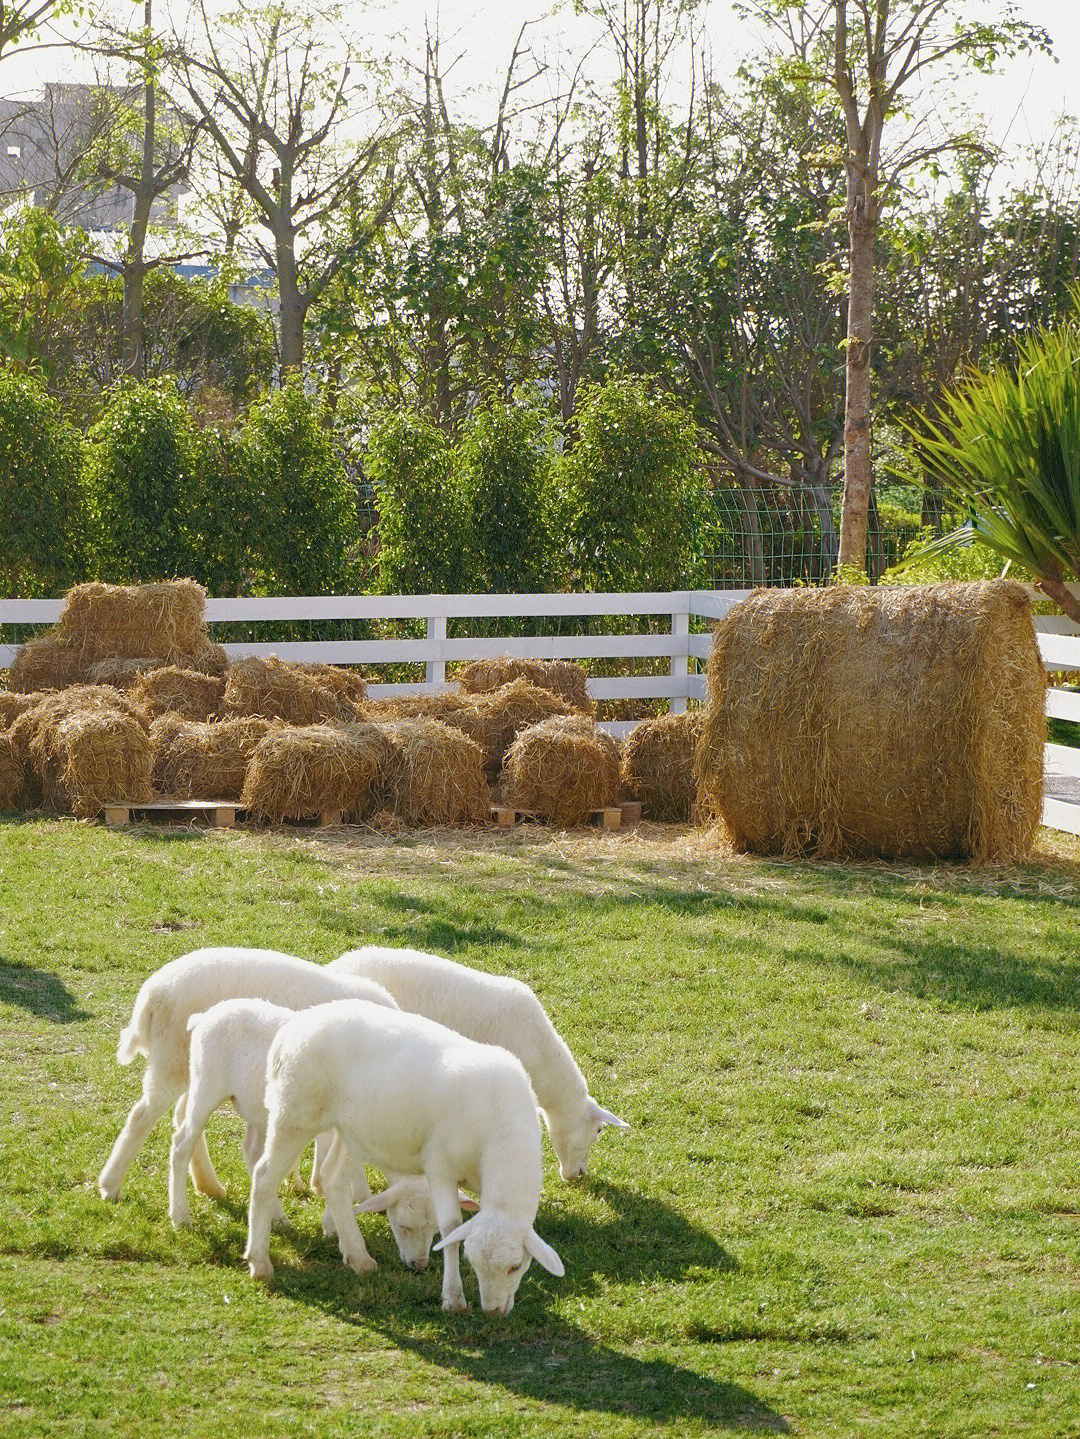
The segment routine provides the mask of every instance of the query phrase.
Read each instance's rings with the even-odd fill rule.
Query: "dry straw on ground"
[[[139,678],[133,689],[133,698],[148,715],[155,717],[168,713],[193,721],[207,721],[216,715],[223,699],[225,682],[223,678],[173,666],[166,666],[147,673]]]
[[[374,807],[388,766],[391,745],[386,731],[375,725],[360,722],[344,726],[324,724],[300,727],[282,726],[273,728],[258,744],[249,766],[241,800],[251,818],[274,823],[318,817],[326,810],[341,810],[345,818],[360,819]]]
[[[701,710],[688,710],[679,714],[667,714],[645,720],[636,726],[623,744],[621,776],[624,789],[634,798],[641,801],[646,819],[667,822],[681,822],[690,820],[695,801],[694,756],[703,718]]]
[[[585,716],[555,716],[521,732],[506,756],[506,802],[564,827],[585,823],[591,811],[612,804],[617,797],[619,782],[619,748],[615,741]]]
[[[1027,596],[1016,583],[991,581],[919,587],[760,591],[732,609],[717,628],[708,668],[709,701],[698,756],[699,797],[740,849],[830,858],[867,856],[966,859],[979,863],[1014,861],[1028,854],[1041,814],[1045,681]]]
[[[172,712],[155,719],[150,729],[154,787],[161,795],[169,798],[238,800],[242,792],[249,763],[259,743],[272,727],[272,721],[249,717],[213,723],[185,720]]]
[[[152,800],[150,743],[146,731],[138,722],[116,709],[81,709],[68,714],[54,726],[38,728],[30,745],[30,764],[41,785],[44,807],[86,818],[95,817],[109,800],[145,802]]]
[[[291,725],[306,726],[336,721],[346,722],[355,719],[354,708],[343,695],[320,679],[296,666],[272,657],[267,658],[249,657],[234,663],[228,671],[221,711],[226,716],[257,716],[268,719],[280,719]]]
[[[382,727],[393,743],[386,777],[386,795],[391,810],[410,827],[483,823],[490,819],[490,793],[483,774],[483,752],[478,744],[459,731],[432,719],[401,719]]]
[[[9,734],[0,731],[0,812],[23,808],[25,783],[24,766],[16,756]]]
[[[497,657],[472,661],[461,666],[455,677],[463,691],[477,693],[489,692],[516,680],[523,679],[536,686],[555,693],[583,712],[589,712],[591,708],[586,691],[586,675],[584,669],[575,661],[527,659],[504,655]]]

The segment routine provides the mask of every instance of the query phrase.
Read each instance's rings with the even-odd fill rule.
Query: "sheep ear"
[[[561,1277],[566,1273],[561,1260],[556,1251],[541,1238],[534,1229],[530,1228],[525,1237],[525,1250],[546,1270],[557,1277]]]
[[[458,1200],[460,1208],[467,1213],[474,1214],[479,1211],[479,1202],[459,1189],[458,1196]]]
[[[470,1219],[460,1224],[439,1240],[432,1248],[436,1251],[443,1250],[447,1245],[460,1243],[466,1238],[476,1220]]]
[[[400,1197],[403,1186],[401,1181],[396,1181],[383,1191],[373,1194],[354,1206],[354,1213],[368,1213],[383,1212]]]
[[[597,1104],[590,1096],[589,1102],[595,1118],[601,1121],[605,1125],[613,1126],[623,1130],[628,1130],[631,1126],[625,1121],[610,1111]]]

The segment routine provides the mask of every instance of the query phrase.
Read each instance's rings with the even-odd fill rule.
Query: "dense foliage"
[[[455,471],[451,447],[440,429],[420,415],[402,412],[384,417],[374,428],[366,456],[366,471],[375,487],[379,519],[380,544],[377,575],[379,588],[386,593],[449,593],[471,591],[471,568],[462,491]]]

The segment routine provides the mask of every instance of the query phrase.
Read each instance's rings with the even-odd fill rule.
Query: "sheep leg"
[[[191,1221],[186,1182],[186,1172],[190,1163],[194,1177],[195,1171],[193,1157],[209,1117],[226,1096],[209,1088],[200,1074],[176,1102],[169,1168],[169,1216],[174,1227],[188,1226]]]
[[[311,1137],[310,1132],[274,1123],[272,1118],[263,1152],[254,1167],[249,1208],[249,1228],[247,1245],[244,1254],[252,1278],[270,1280],[274,1271],[269,1256],[269,1236],[273,1207],[281,1183],[296,1162]]]
[[[378,1267],[370,1255],[352,1210],[352,1162],[348,1151],[336,1135],[335,1142],[331,1147],[331,1154],[335,1162],[323,1164],[322,1175],[327,1209],[338,1237],[339,1248],[345,1265],[357,1273],[372,1273]]]
[[[142,1096],[131,1109],[106,1163],[98,1178],[98,1189],[102,1198],[114,1201],[119,1198],[123,1177],[150,1132],[177,1096],[178,1091],[159,1079],[152,1067],[148,1067],[144,1075]]]
[[[243,1143],[243,1153],[250,1180],[255,1166],[265,1147],[265,1133],[249,1124],[246,1128]],[[279,1197],[275,1194],[272,1206],[271,1228],[287,1223],[287,1218]]]
[[[196,1137],[189,1163],[194,1186],[197,1192],[207,1197],[220,1200],[226,1197],[226,1189],[217,1176],[211,1161],[204,1134],[200,1132]]]
[[[450,1183],[443,1177],[437,1177],[429,1173],[427,1177],[441,1236],[448,1234],[461,1223],[461,1212],[458,1200],[458,1189],[456,1181]],[[455,1312],[466,1312],[468,1308],[460,1276],[459,1243],[448,1245],[442,1250],[443,1258],[442,1305],[444,1310]]]
[[[343,1155],[348,1165],[348,1179],[353,1199],[359,1201],[368,1198],[371,1192],[363,1162],[350,1158],[350,1153],[337,1131],[331,1131],[317,1137],[316,1143],[316,1156],[320,1169],[320,1175],[327,1176]],[[322,1225],[324,1235],[331,1237],[338,1231],[329,1206],[324,1209]],[[320,1193],[323,1188],[323,1178],[319,1178]]]

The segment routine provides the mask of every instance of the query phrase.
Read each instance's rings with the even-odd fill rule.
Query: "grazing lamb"
[[[247,1125],[243,1154],[250,1174],[263,1150],[267,1120],[265,1101],[267,1056],[279,1028],[297,1012],[259,999],[233,999],[220,1002],[203,1013],[190,1016],[186,1026],[190,1038],[189,1079],[185,1095],[178,1103],[178,1116],[170,1151],[169,1213],[175,1227],[191,1223],[185,1173],[196,1143],[212,1113],[228,1098]],[[355,1171],[354,1182],[365,1197],[363,1212],[385,1210],[403,1262],[415,1270],[425,1269],[437,1225],[426,1182],[418,1176],[395,1176],[388,1189],[372,1197],[361,1164]],[[285,1218],[276,1196],[273,1207],[274,1221]],[[332,1233],[333,1224],[323,1226]]]
[[[533,991],[519,980],[475,970],[443,958],[416,950],[369,946],[346,953],[326,967],[376,982],[391,993],[401,1008],[428,1017],[478,1042],[502,1045],[519,1058],[529,1075],[555,1150],[564,1181],[585,1175],[590,1147],[606,1125],[629,1129],[627,1123],[595,1102],[574,1059]]]
[[[127,1066],[139,1052],[147,1057],[142,1096],[132,1108],[97,1182],[102,1198],[117,1200],[124,1174],[155,1124],[183,1093],[188,1083],[188,1018],[227,998],[256,997],[297,1010],[343,998],[363,998],[396,1009],[396,1003],[382,987],[270,949],[209,948],[198,950],[165,964],[141,985],[128,1026],[121,1032],[116,1061]],[[197,1191],[219,1199],[226,1194],[214,1171],[201,1131],[194,1144],[189,1163]]]
[[[323,1168],[323,1185],[347,1266],[362,1271],[372,1266],[353,1216],[346,1149],[391,1172],[426,1175],[442,1235],[438,1248],[444,1250],[443,1307],[460,1312],[467,1308],[459,1272],[458,1245],[462,1242],[479,1281],[483,1309],[507,1314],[531,1257],[557,1276],[565,1272],[558,1256],[533,1228],[542,1181],[541,1144],[535,1097],[520,1061],[500,1047],[477,1043],[419,1015],[381,1009],[362,1000],[308,1008],[281,1027],[271,1046],[267,1072],[268,1129],[265,1149],[253,1172],[246,1257],[253,1278],[272,1278],[269,1243],[272,1202],[282,1181],[311,1137],[335,1128],[344,1144]],[[462,1224],[458,1200],[459,1182],[478,1193],[479,1213]]]

